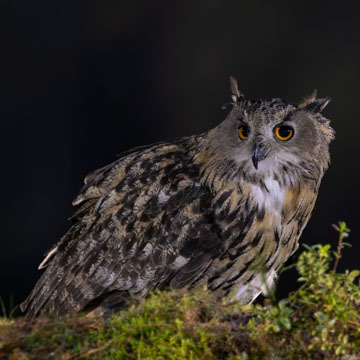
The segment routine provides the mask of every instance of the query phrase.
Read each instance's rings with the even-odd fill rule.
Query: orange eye
[[[292,138],[294,134],[294,129],[289,126],[283,125],[281,126],[277,126],[275,129],[275,134],[278,139],[282,141],[286,141]]]
[[[246,126],[240,126],[238,129],[238,134],[241,140],[245,140],[248,139],[249,132],[250,132],[248,127]]]

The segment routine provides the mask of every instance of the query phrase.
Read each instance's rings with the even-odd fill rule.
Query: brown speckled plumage
[[[124,154],[116,161],[88,175],[83,188],[73,204],[79,207],[73,216],[74,224],[48,254],[39,268],[48,267],[20,308],[30,316],[45,314],[63,315],[76,311],[89,310],[100,307],[106,315],[121,308],[130,296],[144,297],[149,291],[167,285],[175,289],[205,285],[219,297],[232,294],[243,303],[249,303],[265,288],[259,268],[264,269],[269,287],[279,268],[298,247],[298,240],[314,206],[321,180],[329,162],[328,146],[334,134],[328,122],[320,113],[327,104],[329,99],[317,99],[315,94],[301,105],[293,106],[279,99],[249,101],[238,91],[236,82],[232,80],[233,101],[228,116],[218,127],[202,134],[134,149]],[[295,133],[289,141],[281,141],[275,137],[274,130],[279,124],[291,127]],[[249,136],[241,140],[237,129],[245,125]]]

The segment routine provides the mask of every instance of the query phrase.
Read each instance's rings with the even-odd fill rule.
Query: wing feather
[[[209,267],[214,256],[219,250],[221,241],[218,230],[211,220],[210,207],[205,207],[211,196],[210,191],[200,185],[198,175],[199,171],[189,160],[189,148],[187,144],[183,142],[163,143],[133,151],[114,162],[88,175],[85,180],[85,184],[79,195],[73,202],[80,207],[73,218],[77,220],[56,246],[56,250],[45,262],[49,266],[21,307],[31,316],[49,313],[61,315],[73,311],[85,309],[91,303],[96,303],[96,299],[102,299],[105,305],[106,293],[113,298],[107,302],[113,306],[117,296],[114,292],[122,294],[118,297],[123,299],[125,293],[142,296],[154,288],[170,282],[172,287],[178,288],[191,284]]]

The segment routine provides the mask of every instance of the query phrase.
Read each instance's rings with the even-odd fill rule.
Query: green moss
[[[296,292],[290,293],[287,299],[278,302],[274,299],[263,305],[242,306],[227,303],[215,304],[210,300],[206,291],[182,294],[168,291],[155,292],[146,299],[136,304],[105,321],[92,317],[75,317],[61,320],[57,319],[38,319],[30,321],[21,318],[10,321],[4,318],[0,322],[0,357],[11,359],[172,359],[350,359],[357,359],[360,354],[360,288],[358,278],[360,271],[338,273],[331,269],[332,255],[339,258],[348,229],[341,227],[342,222],[338,227],[340,248],[332,254],[330,245],[306,246],[296,265],[302,285]]]

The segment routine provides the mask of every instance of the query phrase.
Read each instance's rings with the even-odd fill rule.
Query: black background
[[[9,0],[1,3],[0,112],[2,128],[1,175],[1,203],[0,294],[6,302],[11,292],[17,302],[23,300],[41,274],[36,269],[47,249],[62,236],[69,226],[65,219],[72,214],[71,201],[82,185],[82,179],[89,172],[114,160],[116,154],[135,146],[202,132],[217,125],[226,115],[219,107],[229,100],[229,75],[237,76],[241,90],[250,98],[279,97],[295,103],[317,87],[320,96],[331,96],[333,100],[323,114],[331,119],[338,136],[331,146],[332,164],[323,181],[315,211],[302,237],[304,243],[336,243],[336,234],[330,225],[338,220],[345,220],[352,229],[351,238],[353,249],[345,249],[340,269],[359,267],[358,181],[359,177],[359,89],[360,71],[359,18],[357,9],[344,2],[328,1],[299,2],[285,1],[159,1],[49,1]],[[281,276],[279,295],[284,296],[297,286],[295,272]]]

